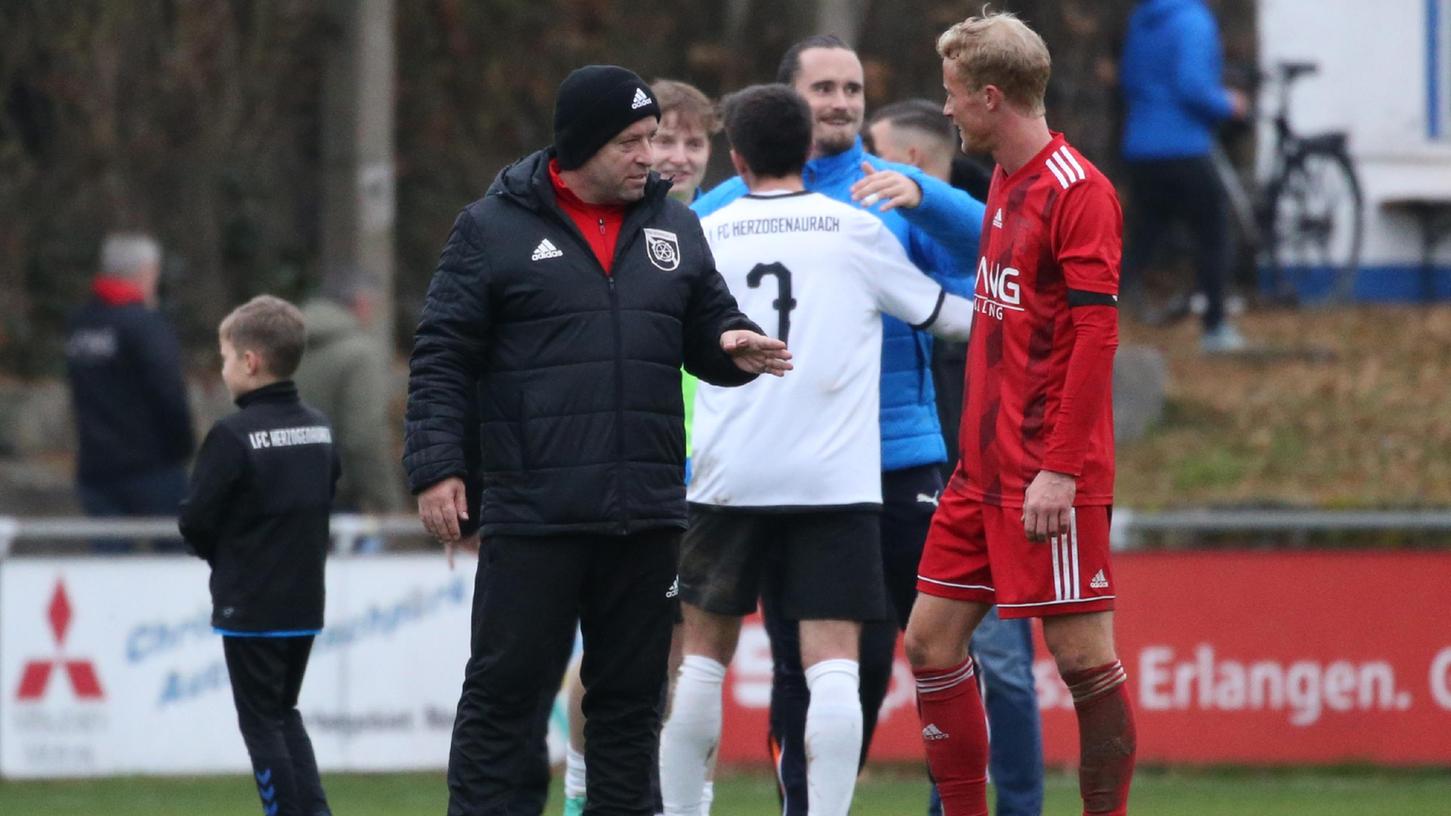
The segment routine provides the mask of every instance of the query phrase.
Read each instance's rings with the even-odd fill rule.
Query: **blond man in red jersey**
[[[1113,646],[1112,615],[1116,589],[1109,562],[1109,522],[1113,487],[1112,364],[1117,342],[1117,302],[1123,219],[1112,185],[1093,165],[1046,124],[1043,101],[1052,62],[1041,38],[1011,14],[988,14],[955,24],[938,41],[947,98],[944,111],[960,129],[964,151],[991,153],[996,163],[984,217],[975,295],[976,318],[970,339],[958,468],[942,496],[919,566],[918,596],[905,638],[917,682],[924,742],[947,816],[986,816],[987,733],[973,666],[964,644],[993,604],[1003,618],[1040,617],[1049,649],[1074,698],[1080,733],[1080,786],[1086,815],[1126,814],[1136,738],[1123,670]]]

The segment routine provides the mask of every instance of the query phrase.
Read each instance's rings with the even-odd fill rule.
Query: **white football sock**
[[[584,754],[577,750],[571,745],[567,745],[564,781],[564,795],[568,798],[584,797],[586,793],[586,767]]]
[[[665,816],[699,816],[707,769],[719,743],[722,719],[722,691],[726,667],[716,660],[700,655],[686,655],[681,665],[670,716],[663,727],[660,746],[661,788]]]
[[[804,670],[810,695],[805,726],[805,747],[807,759],[808,811],[814,816],[848,816],[857,775],[863,728],[859,688],[859,669],[857,660],[831,659],[816,663]]]
[[[710,810],[713,800],[713,790],[714,792],[713,780],[707,780],[704,784],[702,788],[700,816],[710,816]]]

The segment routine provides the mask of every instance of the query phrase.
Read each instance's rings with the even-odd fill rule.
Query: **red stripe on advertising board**
[[[25,701],[39,699],[44,693],[48,683],[53,663],[46,661],[30,661],[25,664],[16,697],[17,700]]]
[[[1207,552],[1116,555],[1113,576],[1119,598],[1116,622],[1119,655],[1126,668],[1136,713],[1139,760],[1148,763],[1304,764],[1362,762],[1395,765],[1448,764],[1451,755],[1451,553],[1333,553]],[[728,762],[763,762],[770,663],[763,633],[751,623],[728,681],[722,759]],[[1058,766],[1077,762],[1077,734],[1071,703],[1038,636],[1035,668],[1044,723],[1046,761]],[[910,674],[899,654],[893,684],[872,751],[874,760],[917,761],[922,757],[920,730],[912,703]]]
[[[84,699],[101,699],[104,695],[93,665],[88,661],[67,661],[65,665],[73,688],[77,698]]]

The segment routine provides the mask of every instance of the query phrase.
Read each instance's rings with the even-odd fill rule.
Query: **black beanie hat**
[[[640,119],[649,116],[660,119],[659,105],[648,85],[636,74],[624,68],[610,65],[589,65],[575,70],[560,84],[556,97],[554,120],[555,151],[562,170],[576,169],[588,161],[597,151],[622,131]]]

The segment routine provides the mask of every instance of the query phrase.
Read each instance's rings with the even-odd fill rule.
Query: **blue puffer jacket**
[[[852,148],[840,154],[812,159],[804,169],[805,188],[851,204],[850,187],[864,176],[860,166],[865,160],[878,169],[898,170],[917,182],[924,195],[918,208],[876,213],[901,243],[914,263],[953,293],[970,298],[985,205],[965,193],[912,167],[888,162],[866,153],[859,138]],[[931,377],[932,339],[928,333],[915,331],[898,319],[884,315],[880,415],[883,471],[945,462],[947,457],[935,403],[935,393]],[[702,218],[748,193],[745,184],[738,176],[723,183],[691,205]]]
[[[1216,124],[1232,114],[1232,103],[1221,81],[1221,46],[1216,20],[1201,0],[1142,0],[1130,18],[1120,70],[1120,80],[1127,110],[1121,152],[1128,161],[1206,156],[1210,152]]]

